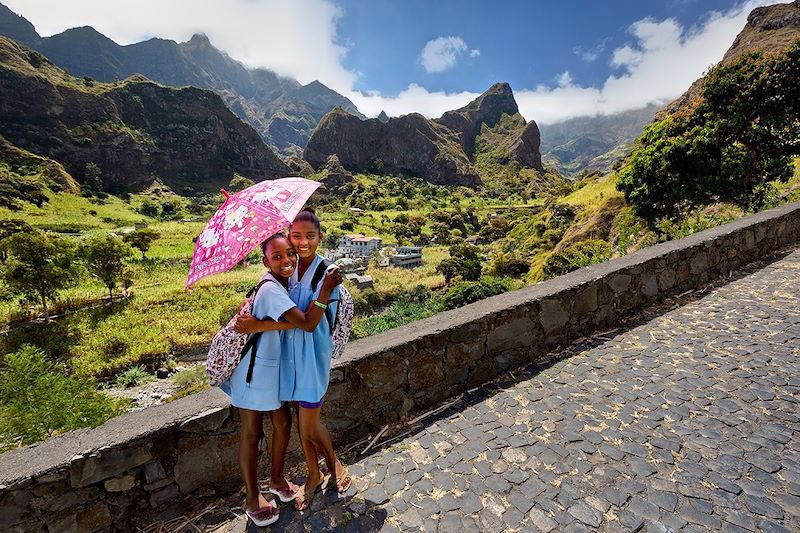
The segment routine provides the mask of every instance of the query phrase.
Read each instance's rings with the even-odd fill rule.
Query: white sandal
[[[248,518],[258,527],[266,527],[276,522],[279,518],[279,510],[270,502],[265,507],[252,511],[245,509],[245,512]],[[268,511],[275,513],[264,519],[259,519],[258,516]]]

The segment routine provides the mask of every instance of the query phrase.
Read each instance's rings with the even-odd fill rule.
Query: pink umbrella
[[[273,180],[265,180],[234,194],[221,190],[227,199],[212,217],[197,239],[186,284],[186,288],[205,276],[228,270],[241,261],[264,240],[289,225],[315,190],[319,187],[321,183],[297,177],[289,177]]]

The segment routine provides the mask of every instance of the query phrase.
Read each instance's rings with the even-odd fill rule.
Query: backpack
[[[339,292],[339,299],[330,299],[329,303],[334,302],[338,302],[336,313],[332,312],[330,307],[325,310],[325,316],[328,322],[333,344],[332,358],[336,359],[343,353],[345,346],[349,339],[350,334],[354,317],[354,304],[352,296],[343,284],[338,286]],[[312,293],[316,293],[317,287],[322,278],[324,277],[326,269],[333,263],[324,258],[319,264],[312,277],[311,284]]]
[[[263,284],[272,280],[266,279],[261,281],[247,293],[245,303],[236,315],[214,335],[210,345],[206,363],[206,372],[210,386],[218,386],[228,380],[249,349],[251,358],[249,364],[246,380],[247,384],[251,382],[254,367],[256,347],[262,332],[257,332],[249,335],[244,333],[236,332],[234,328],[237,319],[240,315],[251,314],[255,296]]]

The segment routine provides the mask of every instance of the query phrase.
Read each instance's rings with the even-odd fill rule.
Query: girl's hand
[[[343,276],[340,269],[337,267],[327,272],[323,282],[323,289],[332,290],[337,286],[341,284],[343,280]]]
[[[248,334],[257,332],[263,329],[259,327],[262,322],[251,315],[243,315],[238,317],[234,327],[234,331],[241,333],[246,333]]]

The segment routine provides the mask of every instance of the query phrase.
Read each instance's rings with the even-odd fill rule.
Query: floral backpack
[[[328,322],[331,334],[333,347],[332,358],[335,359],[341,356],[348,341],[352,327],[354,316],[354,302],[352,296],[347,289],[343,285],[339,285],[339,299],[330,299],[329,303],[334,302],[338,302],[335,315],[330,308],[326,309],[325,316]],[[322,260],[315,271],[311,281],[311,290],[315,293],[320,280],[322,279],[328,266],[334,264],[327,260]]]
[[[256,346],[262,332],[255,333],[250,335],[243,333],[236,332],[234,328],[238,317],[245,314],[251,314],[255,296],[263,284],[272,280],[266,279],[261,281],[247,293],[246,301],[237,314],[215,334],[210,345],[206,363],[206,372],[210,386],[218,386],[228,380],[249,349],[251,357],[246,380],[250,384],[252,376],[255,359]]]

